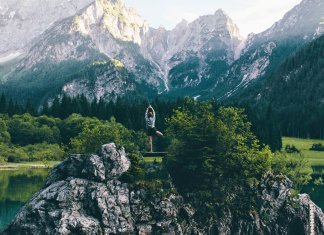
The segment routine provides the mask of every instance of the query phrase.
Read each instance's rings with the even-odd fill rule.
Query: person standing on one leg
[[[155,125],[155,118],[156,120],[155,112],[152,106],[150,104],[146,110],[145,114],[145,118],[146,124],[148,139],[148,150],[151,152],[153,152],[152,144],[152,140],[153,136],[162,136],[164,135],[160,132],[156,130]]]

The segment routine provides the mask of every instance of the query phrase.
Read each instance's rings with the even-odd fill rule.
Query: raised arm
[[[151,105],[149,105],[146,110],[145,113],[145,118],[149,117],[148,116],[148,112],[150,108],[153,109]]]
[[[145,118],[147,118],[148,111],[149,107],[148,106],[145,112]]]
[[[151,108],[153,113],[153,117],[155,118],[155,111],[151,105],[150,108]]]

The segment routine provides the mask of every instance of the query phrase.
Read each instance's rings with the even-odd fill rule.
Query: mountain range
[[[324,25],[323,20],[324,4],[323,0],[305,0],[285,14],[283,18],[268,29],[258,34],[250,34],[246,39],[241,36],[238,28],[230,17],[220,9],[213,14],[202,16],[192,22],[181,21],[172,31],[161,27],[157,29],[153,28],[133,9],[126,6],[121,0],[69,1],[54,0],[49,5],[45,3],[37,8],[40,26],[28,23],[32,15],[32,11],[15,9],[15,5],[7,3],[4,8],[0,3],[0,15],[1,19],[0,32],[6,32],[0,41],[0,70],[1,90],[21,101],[29,98],[40,105],[45,100],[50,100],[65,93],[71,96],[84,95],[90,100],[97,99],[114,100],[123,96],[153,97],[159,94],[168,97],[188,95],[200,99],[216,98],[223,101],[237,99],[241,97],[252,97],[253,89],[263,89],[282,63],[309,43],[324,33]],[[29,8],[38,4],[33,0],[28,0]],[[19,32],[18,27],[24,28],[26,37],[21,37],[24,31]]]

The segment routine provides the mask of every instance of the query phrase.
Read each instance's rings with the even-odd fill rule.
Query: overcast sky
[[[274,23],[283,17],[286,12],[302,1],[300,0],[199,0],[197,1],[179,0],[125,0],[127,5],[133,7],[149,22],[150,26],[157,28],[162,25],[168,29],[172,29],[177,23],[184,19],[191,21],[202,15],[213,14],[217,9],[221,8],[230,16],[240,29],[242,35],[245,36],[251,32],[258,33],[270,27]]]

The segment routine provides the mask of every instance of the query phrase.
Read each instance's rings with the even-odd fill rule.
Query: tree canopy
[[[176,186],[183,193],[195,192],[195,197],[198,197],[200,202],[211,202],[226,205],[237,205],[246,206],[240,202],[242,194],[247,193],[246,189],[258,183],[262,177],[271,167],[271,150],[266,146],[262,146],[251,131],[251,123],[247,122],[247,118],[242,109],[231,107],[220,107],[213,111],[214,106],[210,103],[201,103],[188,99],[184,106],[176,110],[172,116],[167,120],[167,134],[174,138],[169,149],[169,156],[166,163],[168,169],[175,182]]]

